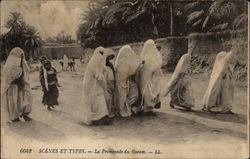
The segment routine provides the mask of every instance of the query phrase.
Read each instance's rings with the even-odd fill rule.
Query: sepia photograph
[[[1,158],[6,159],[70,158],[143,159],[159,158],[166,159],[225,159],[244,159],[249,158],[249,35],[249,5],[247,0],[2,0],[0,4],[1,18],[0,40],[1,122]]]

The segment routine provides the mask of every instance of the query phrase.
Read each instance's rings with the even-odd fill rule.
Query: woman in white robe
[[[176,106],[178,106],[186,109],[189,110],[194,106],[194,100],[192,88],[192,83],[190,75],[190,69],[191,55],[187,53],[180,58],[180,59],[170,80],[167,85],[167,87],[163,89],[162,94],[163,96],[167,96],[167,95],[170,91],[171,96],[170,107],[173,108]]]
[[[156,46],[154,41],[150,39],[145,42],[140,57],[145,63],[142,69],[140,70],[139,75],[139,83],[140,91],[142,95],[142,106],[141,111],[142,113],[156,115],[152,112],[154,108],[159,108],[161,103],[160,102],[159,96],[161,91],[160,84],[159,80],[160,81],[162,77],[162,73],[161,69],[162,63],[162,56]]]
[[[63,57],[63,70],[67,70],[69,61],[68,57],[65,55]]]
[[[232,113],[232,109],[234,93],[233,80],[233,69],[232,69],[234,58],[234,54],[231,50],[231,52],[224,52],[224,51],[219,53],[216,57],[212,72],[207,89],[204,96],[203,101],[203,106],[204,106],[203,110],[206,111],[217,113]]]
[[[135,54],[131,47],[129,45],[125,45],[120,49],[117,57],[115,62],[116,76],[116,87],[117,91],[116,93],[117,97],[117,101],[119,109],[119,114],[123,117],[128,117],[132,115],[132,106],[136,103],[139,98],[139,94],[138,85],[136,82],[135,77],[138,71],[143,67],[143,63],[139,56]]]
[[[110,101],[110,96],[109,98],[110,93],[107,82],[109,76],[108,73],[106,64],[106,60],[109,55],[110,57],[110,55],[106,49],[102,47],[97,47],[99,48],[96,48],[88,64],[84,75],[83,86],[83,95],[82,99],[83,107],[83,120],[85,124],[89,125],[110,124],[110,120],[108,116],[109,114],[109,110],[110,106],[107,104],[110,104],[109,99]]]
[[[31,111],[32,99],[31,93],[31,89],[29,83],[29,66],[28,66],[24,56],[24,53],[22,49],[18,47],[12,49],[4,66],[2,74],[1,93],[2,118],[5,121],[15,122],[18,121],[29,121],[32,119],[28,116]]]

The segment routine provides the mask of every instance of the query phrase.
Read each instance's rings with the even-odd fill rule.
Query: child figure
[[[42,86],[44,94],[43,95],[43,104],[46,105],[47,105],[47,110],[49,111],[53,110],[50,108],[54,108],[54,105],[58,105],[58,101],[59,93],[57,86],[58,86],[58,82],[56,73],[57,73],[55,69],[51,66],[51,62],[47,60],[44,62],[43,75],[42,73],[43,79],[42,77],[43,81],[41,81]]]

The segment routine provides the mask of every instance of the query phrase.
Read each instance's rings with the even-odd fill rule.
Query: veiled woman
[[[2,103],[1,101],[2,111],[2,119],[5,120],[12,122],[23,121],[29,121],[32,119],[28,116],[31,111],[32,100],[31,91],[29,83],[29,66],[28,66],[24,56],[24,53],[22,49],[18,47],[12,49],[10,53],[3,69],[2,76],[1,91]]]
[[[224,51],[219,53],[216,57],[209,83],[203,99],[203,106],[204,106],[203,110],[206,111],[217,113],[232,113],[232,109],[234,93],[233,80],[233,70],[232,68],[234,59],[234,55],[233,51],[229,52],[224,52]]]
[[[63,59],[63,70],[68,70],[66,69],[70,66],[68,66],[69,60],[66,54],[65,56],[64,54]]]
[[[113,82],[108,82],[109,78],[109,74],[107,63],[107,59],[109,60],[108,61],[113,58],[114,58],[114,53],[102,47],[97,47],[99,48],[96,48],[88,64],[84,75],[83,86],[83,95],[82,99],[83,107],[83,120],[85,124],[90,125],[111,124],[111,122],[109,116],[109,110],[112,98],[110,96],[110,88],[108,84]]]
[[[116,76],[116,83],[117,93],[116,91],[118,105],[119,109],[119,114],[123,117],[127,117],[131,115],[132,114],[132,110],[136,110],[137,109],[135,108],[140,106],[140,102],[138,102],[139,98],[139,93],[137,77],[136,76],[138,72],[143,66],[143,62],[138,55],[136,55],[129,45],[125,45],[120,49],[117,57],[115,62]]]
[[[163,90],[162,95],[165,96],[170,92],[171,96],[170,105],[171,108],[175,108],[175,106],[181,107],[186,109],[189,110],[194,106],[194,100],[192,88],[192,83],[190,75],[190,67],[191,55],[187,53],[181,57],[169,82],[168,83],[166,88],[164,89]]]
[[[155,108],[159,108],[161,103],[159,97],[161,90],[159,82],[161,80],[162,76],[161,65],[162,67],[162,56],[158,50],[156,46],[154,41],[150,39],[145,42],[140,57],[145,63],[142,69],[140,70],[139,75],[139,85],[140,91],[142,95],[142,107],[140,112],[144,114],[151,115],[155,115],[152,110]]]

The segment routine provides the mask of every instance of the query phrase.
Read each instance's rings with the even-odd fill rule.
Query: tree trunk
[[[170,36],[173,36],[173,6],[174,5],[170,4]]]
[[[158,30],[156,25],[155,24],[155,17],[154,13],[152,13],[152,17],[151,21],[153,26],[153,33],[155,37],[156,35],[156,39],[158,36]]]
[[[29,56],[29,61],[33,61],[33,53],[34,49],[32,49],[28,52],[30,53]]]

